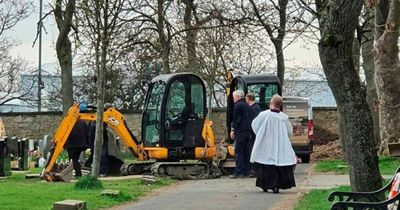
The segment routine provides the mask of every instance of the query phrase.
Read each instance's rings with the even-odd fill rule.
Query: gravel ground
[[[259,188],[255,187],[255,178],[239,179],[231,179],[224,177],[218,179],[196,180],[192,180],[180,181],[173,185],[154,192],[149,195],[142,198],[136,202],[129,203],[125,205],[111,208],[115,210],[119,209],[146,210],[156,209],[171,210],[182,209],[201,210],[205,209],[212,210],[217,210],[230,209],[234,210],[245,209],[249,210],[292,209],[301,193],[304,192],[304,188],[309,169],[311,164],[298,164],[295,173],[297,187],[287,190],[281,190],[280,194],[269,193],[265,193]]]

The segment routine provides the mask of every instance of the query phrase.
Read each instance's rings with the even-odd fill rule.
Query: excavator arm
[[[53,168],[58,157],[62,151],[65,144],[77,120],[80,119],[87,121],[95,121],[97,118],[96,113],[81,113],[79,108],[79,104],[74,104],[69,110],[65,116],[62,120],[53,137],[53,146],[50,151],[50,155],[43,170],[41,174],[41,178],[49,181],[53,181],[54,174],[52,174]],[[126,146],[130,149],[134,156],[141,160],[145,160],[149,159],[146,151],[144,151],[143,146],[132,133],[127,126],[122,114],[114,108],[109,108],[104,112],[103,116],[103,120],[122,140]]]

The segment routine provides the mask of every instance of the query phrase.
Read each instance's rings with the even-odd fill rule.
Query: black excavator
[[[272,74],[244,75],[234,76],[231,70],[226,74],[227,81],[226,90],[227,100],[226,121],[227,135],[224,147],[226,150],[222,155],[221,160],[219,166],[224,174],[232,174],[235,166],[234,155],[234,139],[231,139],[229,134],[231,130],[231,126],[233,119],[233,108],[234,110],[233,92],[237,90],[242,90],[246,94],[250,92],[256,95],[256,103],[259,104],[262,111],[269,109],[269,102],[273,95],[277,94],[282,95],[282,87],[278,77]]]

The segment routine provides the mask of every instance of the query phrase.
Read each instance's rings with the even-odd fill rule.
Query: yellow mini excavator
[[[141,133],[141,140],[137,139],[128,128],[123,116],[118,110],[111,108],[104,111],[103,120],[121,139],[137,159],[134,163],[122,165],[121,170],[122,175],[150,172],[161,175],[182,176],[188,175],[192,176],[205,175],[209,174],[212,160],[216,152],[213,133],[211,128],[212,122],[207,119],[206,92],[204,83],[197,75],[189,73],[172,74],[160,75],[154,78],[149,85],[142,114]],[[61,122],[53,137],[53,145],[49,157],[41,174],[41,178],[50,181],[54,180],[55,176],[54,169],[55,163],[77,119],[90,120],[96,120],[96,110],[81,112],[78,103],[70,108]]]

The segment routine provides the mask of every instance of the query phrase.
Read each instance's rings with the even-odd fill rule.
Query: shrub
[[[96,178],[93,177],[89,175],[81,177],[75,185],[75,189],[80,190],[96,189],[100,189],[103,188],[101,181]]]

